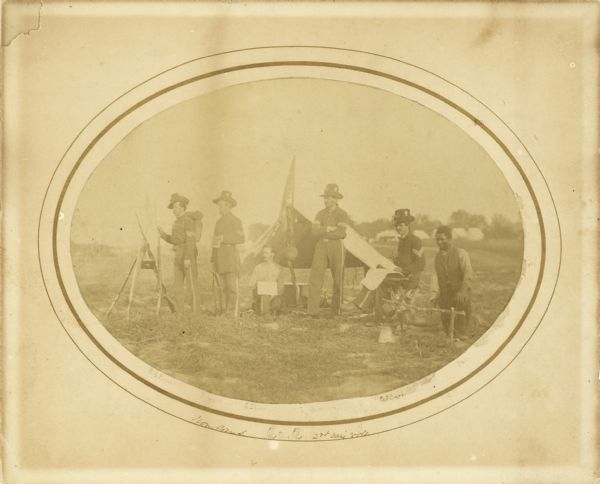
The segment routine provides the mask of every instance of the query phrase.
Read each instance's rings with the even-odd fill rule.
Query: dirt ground
[[[347,269],[343,315],[333,318],[309,319],[298,309],[277,317],[259,317],[247,312],[238,320],[212,315],[214,300],[207,260],[200,260],[201,316],[195,319],[188,313],[178,319],[165,306],[157,319],[155,314],[156,296],[156,280],[152,271],[143,269],[138,276],[130,322],[126,321],[128,286],[109,318],[104,315],[121,286],[136,252],[89,246],[73,246],[73,260],[81,292],[89,307],[111,333],[132,353],[150,365],[180,380],[215,394],[256,402],[291,403],[323,401],[376,394],[394,389],[429,375],[456,358],[488,329],[510,299],[520,275],[522,249],[520,240],[456,243],[469,251],[476,277],[472,294],[473,310],[477,323],[474,333],[463,347],[451,347],[444,338],[438,314],[420,310],[393,343],[379,344],[380,322],[361,315],[351,302],[359,287],[363,270]],[[429,287],[436,248],[431,243],[426,245],[427,264],[416,305],[426,307],[429,303]],[[248,309],[252,302],[245,275],[241,281],[241,309]],[[165,285],[172,287],[172,257],[168,254],[163,257]],[[299,282],[308,280],[308,271],[298,271]],[[393,318],[382,322],[395,329],[398,321]],[[387,254],[393,248],[382,245],[378,249]]]

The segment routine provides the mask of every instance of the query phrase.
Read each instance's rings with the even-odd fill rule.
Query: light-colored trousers
[[[174,264],[174,300],[176,313],[183,314],[185,297],[184,287],[186,280],[190,288],[190,292],[195,290],[196,310],[199,308],[198,273],[197,263],[195,258],[191,260],[191,277],[194,281],[190,280],[189,275],[190,269],[185,270],[183,260],[177,260],[177,257]]]
[[[309,282],[308,313],[312,315],[318,314],[326,269],[330,267],[333,277],[333,291],[331,305],[332,314],[339,314],[341,305],[344,258],[344,248],[342,240],[319,240],[316,244],[310,273]]]

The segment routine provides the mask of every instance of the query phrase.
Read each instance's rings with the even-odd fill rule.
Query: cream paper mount
[[[307,482],[532,482],[595,483],[598,478],[597,194],[598,190],[597,3],[399,3],[353,2],[345,3],[73,2],[4,2],[3,11],[3,478],[6,482]],[[223,278],[214,273],[212,230],[221,215],[212,200],[225,190],[232,192],[247,241],[236,245],[243,263],[260,253],[256,233],[283,230],[288,214],[305,229],[323,207],[323,187],[339,184],[341,206],[352,218],[345,241],[327,247],[334,257],[343,246],[347,265],[341,318],[305,319],[302,309],[265,318],[213,316]],[[435,239],[423,239],[426,264],[416,301],[416,323],[393,333],[397,320],[372,321],[351,305],[363,278],[356,264],[391,266],[398,235],[395,227],[370,225],[379,219],[388,223],[399,208],[419,216],[417,223],[456,221],[455,211],[483,215],[490,227],[495,214],[518,234],[509,242],[466,240],[469,231],[457,232],[474,268],[473,308],[480,321],[478,332],[461,349],[445,340],[438,315],[426,315],[437,250]],[[168,202],[174,192],[190,197],[189,210],[202,213],[203,233],[197,248],[198,288],[185,288],[183,321],[171,314],[165,297],[156,307],[161,281],[176,303],[178,277],[191,269],[165,241],[156,260],[146,253],[128,314],[128,284],[109,318],[107,312],[140,248],[140,226],[157,257],[157,226],[176,233]],[[297,299],[306,300],[311,260],[298,243]],[[227,280],[240,291],[239,310],[249,309],[246,266],[239,277]],[[331,301],[332,275],[326,272],[323,294]]]
[[[560,263],[560,234],[555,210],[543,176],[521,142],[491,111],[465,92],[433,74],[400,61],[367,53],[325,48],[281,48],[247,49],[187,62],[158,75],[129,92],[99,114],[78,137],[63,158],[49,187],[40,221],[40,254],[45,283],[54,307],[63,325],[83,353],[105,374],[132,393],[164,411],[198,425],[235,434],[273,440],[302,440],[341,439],[374,434],[406,425],[435,414],[467,397],[487,383],[512,361],[534,332],[546,310],[554,289]],[[212,394],[178,381],[134,356],[115,339],[91,311],[79,291],[71,254],[71,230],[78,199],[88,179],[106,156],[137,126],[173,105],[226,87],[255,82],[288,78],[321,79],[372,87],[412,100],[440,114],[461,128],[483,148],[498,166],[517,198],[524,232],[524,248],[522,273],[510,302],[485,335],[457,359],[435,373],[402,388],[374,396],[305,404],[265,404],[241,401]]]

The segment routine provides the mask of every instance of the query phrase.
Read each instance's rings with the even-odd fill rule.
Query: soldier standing
[[[214,231],[212,257],[215,272],[219,275],[225,302],[225,310],[237,316],[239,309],[239,282],[240,258],[237,245],[244,243],[245,239],[241,221],[231,211],[237,204],[230,191],[222,191],[221,195],[213,201],[218,207],[221,216],[216,223]]]
[[[184,308],[184,284],[187,279],[191,288],[195,311],[198,312],[199,306],[197,277],[198,273],[197,264],[197,250],[196,243],[200,240],[202,231],[202,212],[186,212],[189,199],[175,192],[171,197],[168,207],[176,217],[172,227],[171,234],[166,233],[162,228],[158,227],[159,236],[172,245],[175,252],[174,267],[174,291],[176,312],[181,316]]]
[[[318,238],[314,252],[309,281],[308,314],[312,316],[318,315],[324,278],[327,267],[331,270],[333,278],[333,290],[331,308],[334,315],[340,314],[344,260],[344,249],[343,240],[346,236],[346,226],[348,219],[347,213],[338,206],[338,201],[344,197],[339,191],[338,184],[328,184],[321,196],[324,200],[325,208],[318,212],[312,226],[312,234]]]

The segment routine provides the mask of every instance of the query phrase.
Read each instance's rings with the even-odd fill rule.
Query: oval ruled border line
[[[366,421],[385,417],[403,412],[446,394],[461,385],[491,363],[502,351],[522,326],[536,299],[542,282],[546,265],[546,238],[544,221],[538,200],[529,180],[516,158],[495,133],[476,117],[466,110],[438,93],[409,80],[376,69],[342,63],[298,60],[291,60],[243,64],[215,70],[189,78],[159,90],[135,104],[114,119],[87,145],[71,170],[62,188],[54,213],[52,236],[52,248],[55,273],[62,293],[69,308],[83,332],[109,360],[138,381],[158,392],[191,407],[225,417],[257,423],[292,426],[319,426],[347,424]],[[458,381],[438,392],[416,402],[393,410],[357,418],[334,420],[298,421],[278,420],[251,417],[223,411],[202,405],[166,391],[134,372],[111,355],[100,343],[89,330],[77,312],[66,290],[58,262],[57,245],[57,226],[60,214],[60,210],[65,194],[76,171],[96,143],[122,119],[151,100],[176,89],[200,80],[236,71],[237,70],[297,66],[322,67],[351,70],[384,78],[407,85],[441,101],[468,118],[485,132],[503,151],[513,164],[524,181],[535,208],[539,223],[541,239],[541,263],[534,294],[520,320],[509,336],[482,365]],[[61,163],[73,145],[74,141],[62,158]],[[177,67],[156,75],[155,78]],[[493,114],[491,110],[476,100],[480,104]],[[53,307],[58,315],[46,286]],[[146,84],[148,80],[135,87]],[[85,127],[78,136],[85,132]],[[68,332],[61,320],[64,329]],[[41,231],[39,237],[41,244]]]

